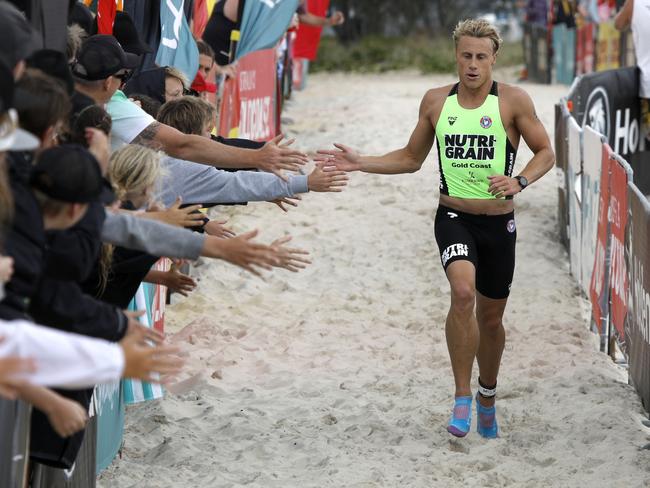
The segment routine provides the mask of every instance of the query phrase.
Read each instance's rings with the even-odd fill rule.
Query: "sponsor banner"
[[[596,50],[596,71],[602,71],[620,68],[620,32],[614,26],[614,21],[599,23],[598,28]]]
[[[639,77],[637,68],[623,68],[616,70],[590,74],[582,76],[572,89],[569,98],[572,108],[572,114],[582,127],[588,125],[598,132],[604,135],[613,151],[627,160],[634,171],[635,183],[643,193],[650,194],[650,165],[644,164],[650,157],[650,141],[641,136],[640,108],[638,95],[639,85]]]
[[[610,261],[609,246],[609,216],[610,184],[610,167],[613,161],[611,148],[605,144],[601,144],[601,150],[600,189],[599,194],[597,232],[592,274],[589,294],[592,307],[592,318],[602,336],[607,333],[606,325],[609,312],[609,265]]]
[[[595,51],[594,53],[595,42],[596,24],[588,23],[577,29],[576,52],[576,75],[586,74],[594,71],[595,65]]]
[[[622,164],[616,159],[611,165],[609,214],[611,243],[610,248],[611,261],[610,266],[610,321],[614,328],[613,332],[618,336],[620,342],[624,344],[624,324],[627,308],[628,277],[624,254],[625,236],[628,213],[628,199],[627,195],[628,179],[628,173]]]
[[[241,38],[237,48],[236,59],[238,60],[250,53],[271,48],[275,46],[285,33],[298,6],[300,0],[246,0],[242,17],[241,30]]]
[[[276,54],[274,49],[252,52],[238,61],[235,78],[228,79],[225,83],[220,113],[219,128],[219,135],[226,137],[238,137],[261,141],[268,141],[276,135],[276,98],[277,94]]]
[[[309,62],[307,59],[294,58],[292,68],[292,74],[293,90],[303,90],[305,87],[307,78]]]
[[[550,83],[551,78],[550,61],[548,34],[546,27],[544,26],[529,24],[524,24],[524,47],[527,64],[528,80],[540,83]]]
[[[316,59],[322,31],[322,27],[300,24],[298,31],[293,53],[294,58],[303,58],[312,61]],[[307,0],[306,6],[308,12],[321,17],[325,17],[331,0]]]
[[[125,416],[125,406],[121,384],[119,381],[114,383],[104,384],[95,386],[93,401],[90,406],[95,409],[95,414],[97,421],[96,458],[95,471],[97,475],[109,466],[118,453],[122,444]]]
[[[650,410],[650,255],[648,251],[650,244],[650,203],[634,184],[629,184],[628,189],[628,203],[631,215],[626,236],[626,262],[630,280],[630,297],[625,334],[628,357],[630,378],[639,393],[646,410]]]
[[[164,315],[167,299],[167,287],[162,285],[145,283],[145,292],[147,296],[147,302],[151,304],[151,321],[153,328],[164,334]],[[160,258],[151,269],[154,270],[165,272],[169,271],[171,267],[171,260],[167,258]]]
[[[582,230],[581,203],[581,143],[582,131],[574,119],[569,119],[568,124],[568,171],[567,202],[569,209],[569,238],[570,270],[575,279],[579,282],[581,278],[581,259],[582,241],[581,234]]]
[[[597,240],[598,217],[601,181],[601,174],[603,147],[603,136],[586,126],[583,133],[582,195],[581,207],[582,223],[582,236],[581,275],[580,284],[585,295],[589,297],[596,250],[593,243]]]
[[[575,60],[576,54],[575,50],[576,42],[576,36],[575,29],[570,29],[564,24],[558,24],[553,27],[552,35],[553,41],[553,56],[556,82],[570,85],[573,81],[575,73]]]

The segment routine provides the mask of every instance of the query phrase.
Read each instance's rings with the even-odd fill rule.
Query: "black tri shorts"
[[[474,263],[476,273],[476,290],[486,297],[493,299],[503,299],[508,297],[514,273],[515,261],[516,226],[513,212],[500,215],[477,215],[462,212],[440,205],[435,216],[435,236],[439,248],[442,265],[445,270],[453,261],[464,260]]]

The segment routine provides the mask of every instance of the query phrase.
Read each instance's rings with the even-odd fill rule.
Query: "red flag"
[[[112,35],[114,20],[116,15],[117,7],[116,0],[98,0],[97,15],[98,34]]]

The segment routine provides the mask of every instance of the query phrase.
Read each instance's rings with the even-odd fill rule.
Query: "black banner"
[[[544,26],[528,24],[524,24],[524,36],[523,40],[525,61],[529,80],[535,82],[548,84],[551,80],[551,69],[549,47],[549,34],[547,30]]]
[[[624,68],[620,69],[593,73],[582,76],[572,89],[569,98],[572,104],[572,114],[581,127],[588,125],[605,136],[612,149],[630,164],[634,172],[634,183],[645,194],[650,194],[650,140],[642,138],[641,133],[639,86],[639,74],[637,68]]]
[[[629,296],[628,311],[626,316],[625,333],[627,349],[629,357],[629,373],[632,384],[636,387],[646,410],[650,410],[650,255],[648,251],[650,243],[650,204],[646,198],[632,183],[628,188],[628,207],[631,214],[629,218],[625,246],[626,261],[629,279]]]

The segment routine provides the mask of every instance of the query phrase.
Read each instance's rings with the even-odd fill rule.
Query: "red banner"
[[[311,61],[316,59],[319,44],[322,31],[322,27],[311,26],[301,23],[298,29],[297,38],[294,44],[293,58],[305,58]],[[329,6],[330,0],[308,0],[307,5],[307,12],[321,17],[325,17]]]
[[[166,306],[167,291],[167,287],[162,285],[155,285],[154,288],[151,310],[151,316],[152,327],[160,332],[164,332],[164,314]],[[156,262],[152,268],[154,270],[166,272],[171,268],[171,260],[167,258],[161,258]]]
[[[268,49],[250,53],[237,61],[236,77],[225,81],[220,113],[219,128],[219,135],[226,137],[237,137],[261,141],[268,141],[276,135],[276,53],[274,49]]]
[[[596,243],[595,258],[590,286],[590,296],[592,307],[592,317],[601,335],[604,331],[602,330],[603,320],[607,315],[608,311],[608,297],[606,292],[609,288],[609,277],[606,271],[607,251],[609,238],[608,229],[608,216],[610,196],[610,170],[612,163],[611,157],[612,153],[611,149],[607,144],[603,144],[602,153],[602,161],[600,181],[600,193],[598,213],[597,239]]]
[[[611,320],[620,339],[624,340],[624,324],[627,308],[628,279],[625,258],[625,236],[628,208],[627,185],[627,174],[624,168],[614,160],[611,160],[611,189],[609,210],[610,214],[611,242],[610,283],[611,311]]]
[[[577,30],[576,55],[576,75],[590,73],[594,71],[595,63],[594,49],[595,47],[595,33],[596,25],[592,23],[588,23]]]

